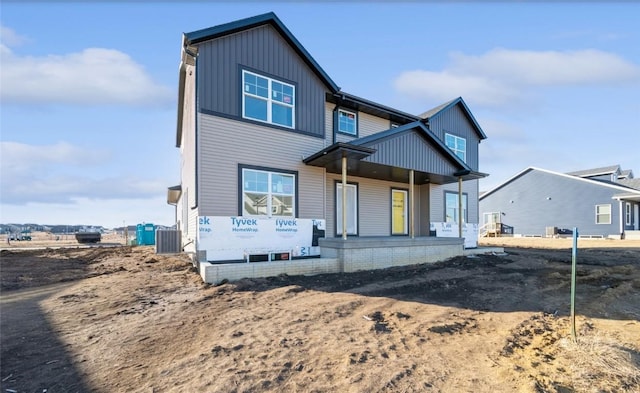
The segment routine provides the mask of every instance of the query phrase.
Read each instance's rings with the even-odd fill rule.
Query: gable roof
[[[553,175],[558,176],[575,181],[586,182],[591,184],[609,188],[623,192],[640,195],[640,184],[637,184],[638,188],[635,188],[629,185],[623,184],[620,182],[616,183],[612,182],[605,182],[588,178],[562,173],[552,171],[535,167],[527,167],[527,168],[508,179],[492,189],[481,194],[479,200],[483,199],[512,182],[532,171],[538,171]],[[636,184],[634,183],[630,183],[637,179],[631,179],[628,184]]]
[[[443,184],[455,182],[459,176],[464,180],[479,179],[488,175],[473,170],[447,147],[426,127],[422,121],[416,121],[407,124],[348,142],[337,142],[303,159],[304,164],[325,167],[330,173],[340,173],[340,159],[345,158],[352,160],[351,173],[357,176],[393,181],[405,181],[410,168],[416,171],[416,184],[424,184],[431,181],[437,184]],[[425,142],[422,146],[419,154],[423,156],[432,156],[436,153],[447,164],[443,167],[432,167],[429,161],[420,162],[412,161],[412,152],[396,151],[398,147],[393,145],[397,139],[407,135],[421,139]]]
[[[632,170],[628,169],[630,170],[622,170],[620,173],[618,177],[620,180],[625,179],[632,179],[634,178]]]
[[[481,140],[488,138],[484,132],[466,104],[461,96],[457,98],[452,100],[429,110],[419,115],[419,117],[427,120],[428,121],[441,115],[447,111],[455,106],[459,106],[463,111],[467,118],[472,124],[477,134]]]
[[[567,175],[582,177],[589,177],[602,175],[611,174],[618,172],[620,172],[620,165],[613,165],[609,166],[589,169],[576,171],[572,172],[568,172]]]
[[[271,25],[275,30],[279,32],[282,36],[318,77],[334,92],[341,90],[293,35],[273,12],[267,13],[199,30],[184,34],[185,38],[185,45],[190,46],[221,37],[264,25]]]

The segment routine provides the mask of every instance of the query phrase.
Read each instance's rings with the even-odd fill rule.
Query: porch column
[[[409,229],[410,233],[410,237],[412,240],[415,236],[415,230],[414,225],[415,221],[414,202],[415,201],[414,196],[414,170],[410,170],[410,189],[409,191],[410,195],[409,199],[410,203]]]
[[[624,233],[625,218],[624,203],[622,199],[619,200],[620,224],[620,238],[623,239]]]
[[[342,160],[342,219],[342,239],[347,241],[347,157],[343,155]]]
[[[458,219],[459,233],[459,237],[462,238],[462,232],[463,216],[463,212],[462,207],[463,209],[462,196],[462,177],[458,177]]]

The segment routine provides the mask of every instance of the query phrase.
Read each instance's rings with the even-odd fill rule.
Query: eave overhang
[[[336,162],[341,166],[341,160],[344,156],[349,160],[353,160],[358,161],[376,152],[376,150],[366,147],[348,144],[348,143],[339,142],[329,146],[310,156],[304,159],[302,162],[308,165],[328,168]]]

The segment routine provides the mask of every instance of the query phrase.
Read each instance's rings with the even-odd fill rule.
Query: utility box
[[[136,228],[136,237],[138,245],[155,245],[155,233],[156,229],[154,224],[147,223],[145,224],[138,224]]]
[[[157,230],[155,240],[156,238],[156,254],[169,254],[178,253],[182,252],[181,241],[181,231],[177,230]]]

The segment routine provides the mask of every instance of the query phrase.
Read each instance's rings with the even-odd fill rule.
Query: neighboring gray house
[[[480,231],[482,236],[489,234],[497,222],[509,228],[514,235],[533,236],[543,236],[569,232],[576,226],[580,236],[623,238],[640,238],[640,179],[634,179],[631,170],[623,171],[616,165],[607,167],[574,172],[565,174],[538,168],[529,167],[488,192],[482,194],[480,198],[480,209],[483,216],[483,226]]]
[[[486,136],[461,97],[421,115],[413,115],[343,92],[272,12],[226,24],[184,34],[179,75],[178,119],[176,145],[181,150],[181,184],[168,189],[168,202],[176,206],[176,225],[181,231],[184,250],[198,255],[199,261],[212,261],[213,251],[205,249],[199,236],[211,229],[207,217],[226,217],[238,226],[272,221],[284,225],[284,219],[309,220],[324,237],[319,244],[322,257],[335,254],[329,247],[343,247],[374,237],[412,239],[413,245],[421,238],[433,238],[433,223],[478,223],[478,180],[486,175],[478,172],[478,145]],[[293,250],[293,258],[307,255]]]

